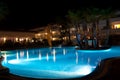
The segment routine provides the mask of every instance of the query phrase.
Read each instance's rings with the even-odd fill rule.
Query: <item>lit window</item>
[[[27,43],[28,42],[28,38],[26,38]]]
[[[34,40],[30,41],[33,42],[34,42]]]
[[[38,34],[39,37],[41,34]]]
[[[58,40],[57,38],[52,38],[53,41]]]
[[[55,34],[55,31],[52,31],[52,34]]]
[[[3,38],[4,42],[6,42],[6,37]]]
[[[46,36],[48,33],[45,33]]]
[[[16,38],[16,42],[18,42],[18,38]]]
[[[22,41],[25,39],[21,38],[18,40]]]
[[[119,29],[120,28],[120,24],[115,24],[113,29]]]

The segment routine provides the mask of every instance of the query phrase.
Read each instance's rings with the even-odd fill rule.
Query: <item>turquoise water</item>
[[[2,61],[2,65],[9,68],[10,69],[10,73],[21,76],[26,77],[38,78],[53,79],[60,79],[71,78],[75,78],[85,76],[91,73],[92,73],[93,69],[94,71],[97,65],[98,65],[100,61],[107,58],[116,57],[120,56],[120,51],[119,53],[120,47],[120,46],[113,46],[109,49],[103,50],[76,50],[75,47],[62,47],[44,48],[35,49],[23,50],[19,50],[5,51],[1,51],[2,54],[5,58],[3,62]]]

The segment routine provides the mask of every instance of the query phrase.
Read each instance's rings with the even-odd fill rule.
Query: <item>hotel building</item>
[[[28,32],[11,31],[0,31],[0,43],[7,42],[5,41],[10,40],[14,42],[22,42],[24,41],[29,42],[27,41],[32,42],[34,42],[33,38],[35,38],[39,41],[45,40],[46,39],[47,41],[48,37],[51,41],[64,40],[64,41],[68,40],[68,35],[65,35],[61,33],[64,32],[64,28],[63,30],[62,25],[56,24],[52,24],[50,25],[49,23],[49,25],[33,29],[32,29]],[[120,17],[115,17],[117,18],[110,18],[109,20],[110,22],[110,26],[109,35],[120,35]],[[100,31],[101,36],[103,36],[103,38],[106,38],[108,29],[106,29],[106,20],[102,20],[100,21],[99,22],[98,27]],[[76,31],[75,27],[70,27],[70,29],[69,28],[68,26],[69,31],[70,30],[70,37],[73,42],[76,42],[76,38],[75,34],[76,35],[75,33]],[[81,33],[83,33],[83,29],[80,24],[79,31]],[[90,30],[91,26],[89,25],[87,25],[87,30]]]

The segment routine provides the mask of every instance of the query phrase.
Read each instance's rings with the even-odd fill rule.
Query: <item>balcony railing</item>
[[[110,31],[111,36],[112,35],[115,34],[120,35],[120,29],[113,29],[111,30]]]

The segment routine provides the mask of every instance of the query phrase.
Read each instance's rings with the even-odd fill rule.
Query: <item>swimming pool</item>
[[[17,50],[5,51],[1,51],[2,54],[5,58],[3,62],[2,61],[2,65],[9,68],[10,69],[10,73],[21,76],[26,77],[34,78],[51,79],[60,79],[77,78],[82,77],[87,75],[93,72],[101,60],[112,57],[120,56],[120,51],[119,53],[120,47],[120,46],[112,46],[111,48],[103,50],[76,50],[75,47],[62,47],[44,48],[35,49],[23,50]]]

